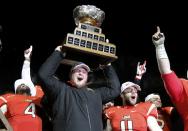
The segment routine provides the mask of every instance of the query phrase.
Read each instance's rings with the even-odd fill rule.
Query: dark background
[[[40,66],[53,51],[58,44],[65,38],[66,34],[74,31],[75,25],[72,13],[73,9],[78,5],[87,4],[95,5],[105,12],[105,19],[101,27],[103,32],[110,41],[110,42],[115,44],[117,48],[117,55],[119,59],[113,63],[121,82],[122,83],[129,80],[133,82],[136,71],[137,62],[147,60],[147,73],[144,75],[142,83],[142,90],[141,99],[143,100],[144,96],[151,92],[155,92],[161,94],[164,105],[170,105],[171,103],[163,85],[157,66],[155,54],[155,48],[151,40],[151,36],[156,32],[156,26],[160,26],[162,32],[164,32],[166,39],[165,45],[171,62],[171,68],[176,72],[179,77],[186,77],[186,70],[188,69],[187,50],[186,46],[187,42],[188,28],[187,22],[188,24],[187,16],[188,8],[185,7],[186,3],[176,2],[172,2],[166,3],[162,1],[145,2],[109,0],[92,1],[92,0],[72,0],[67,1],[51,2],[46,1],[42,2],[29,1],[25,2],[13,2],[1,3],[0,16],[0,35],[3,46],[3,48],[0,54],[0,89],[1,94],[8,90],[13,90],[13,84],[16,79],[20,78],[20,76],[23,60],[24,59],[23,54],[24,50],[32,44],[33,46],[33,52],[31,68],[33,73],[37,73]]]

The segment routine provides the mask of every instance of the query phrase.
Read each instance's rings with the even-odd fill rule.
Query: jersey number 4
[[[31,117],[35,117],[35,104],[34,103],[30,103],[29,105],[25,110],[24,114],[31,115],[33,116]]]

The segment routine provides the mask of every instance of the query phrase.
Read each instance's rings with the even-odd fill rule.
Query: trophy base
[[[110,56],[103,54],[98,54],[94,51],[89,51],[73,47],[68,46],[65,44],[64,46],[63,44],[63,49],[67,50],[66,51],[66,55],[65,59],[60,62],[63,64],[72,65],[76,63],[77,62],[83,62],[89,66],[90,68],[94,70],[98,68],[100,64],[103,65],[105,65],[114,61],[117,59],[117,56]]]

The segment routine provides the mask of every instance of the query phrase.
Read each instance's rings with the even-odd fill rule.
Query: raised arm
[[[31,79],[30,67],[31,57],[33,48],[32,44],[29,48],[24,51],[24,59],[25,57],[23,64],[21,74],[21,79],[23,79],[27,81],[30,86],[29,85],[31,92],[32,96],[35,96],[36,94],[36,90],[33,83]]]
[[[149,116],[147,119],[147,121],[148,127],[150,131],[162,131],[162,130],[159,125],[158,126],[157,119],[153,116]]]
[[[65,83],[61,82],[56,78],[54,76],[55,73],[60,64],[61,60],[64,58],[64,54],[61,50],[62,46],[57,46],[55,50],[50,56],[42,65],[39,70],[39,77],[44,85],[42,87],[44,92],[48,94],[46,95],[52,95],[52,97],[57,95],[56,94],[59,92],[59,87],[64,85],[60,85]]]
[[[152,36],[152,40],[155,46],[156,52],[156,56],[158,64],[158,67],[161,74],[167,74],[172,72],[170,66],[170,62],[168,57],[166,51],[164,44],[165,38],[164,34],[160,32],[160,28],[158,26],[157,28],[157,32]]]
[[[30,48],[26,49],[24,52],[24,58],[25,58],[23,63],[21,75],[21,78],[31,82],[30,66],[31,58],[32,50],[33,48],[31,44]]]
[[[107,119],[106,122],[106,126],[104,130],[102,131],[112,131],[112,129],[111,124],[109,119]]]
[[[114,69],[111,64],[109,65],[108,65],[104,68],[103,69],[105,77],[105,78],[107,81],[107,85],[106,87],[102,87],[97,89],[101,95],[101,97],[104,103],[108,102],[114,99],[118,96],[119,96],[120,92],[120,84],[119,79]]]
[[[159,70],[162,76],[163,82],[164,80],[165,87],[167,91],[167,92],[171,97],[173,100],[178,101],[181,95],[183,88],[181,81],[178,78],[175,73],[171,70],[170,63],[169,59],[166,52],[164,44],[165,38],[164,34],[160,32],[160,28],[158,27],[157,26],[157,31],[152,37],[153,44],[155,45],[156,51],[156,56]]]
[[[141,82],[142,77],[146,72],[146,59],[142,65],[141,66],[140,62],[138,62],[137,67],[136,74],[134,82],[135,83],[139,85],[140,85],[140,80]]]

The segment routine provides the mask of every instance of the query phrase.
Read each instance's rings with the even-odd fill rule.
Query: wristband
[[[159,59],[168,59],[168,57],[165,49],[164,44],[160,44],[162,45],[157,45],[156,48],[156,55],[157,55]]]

